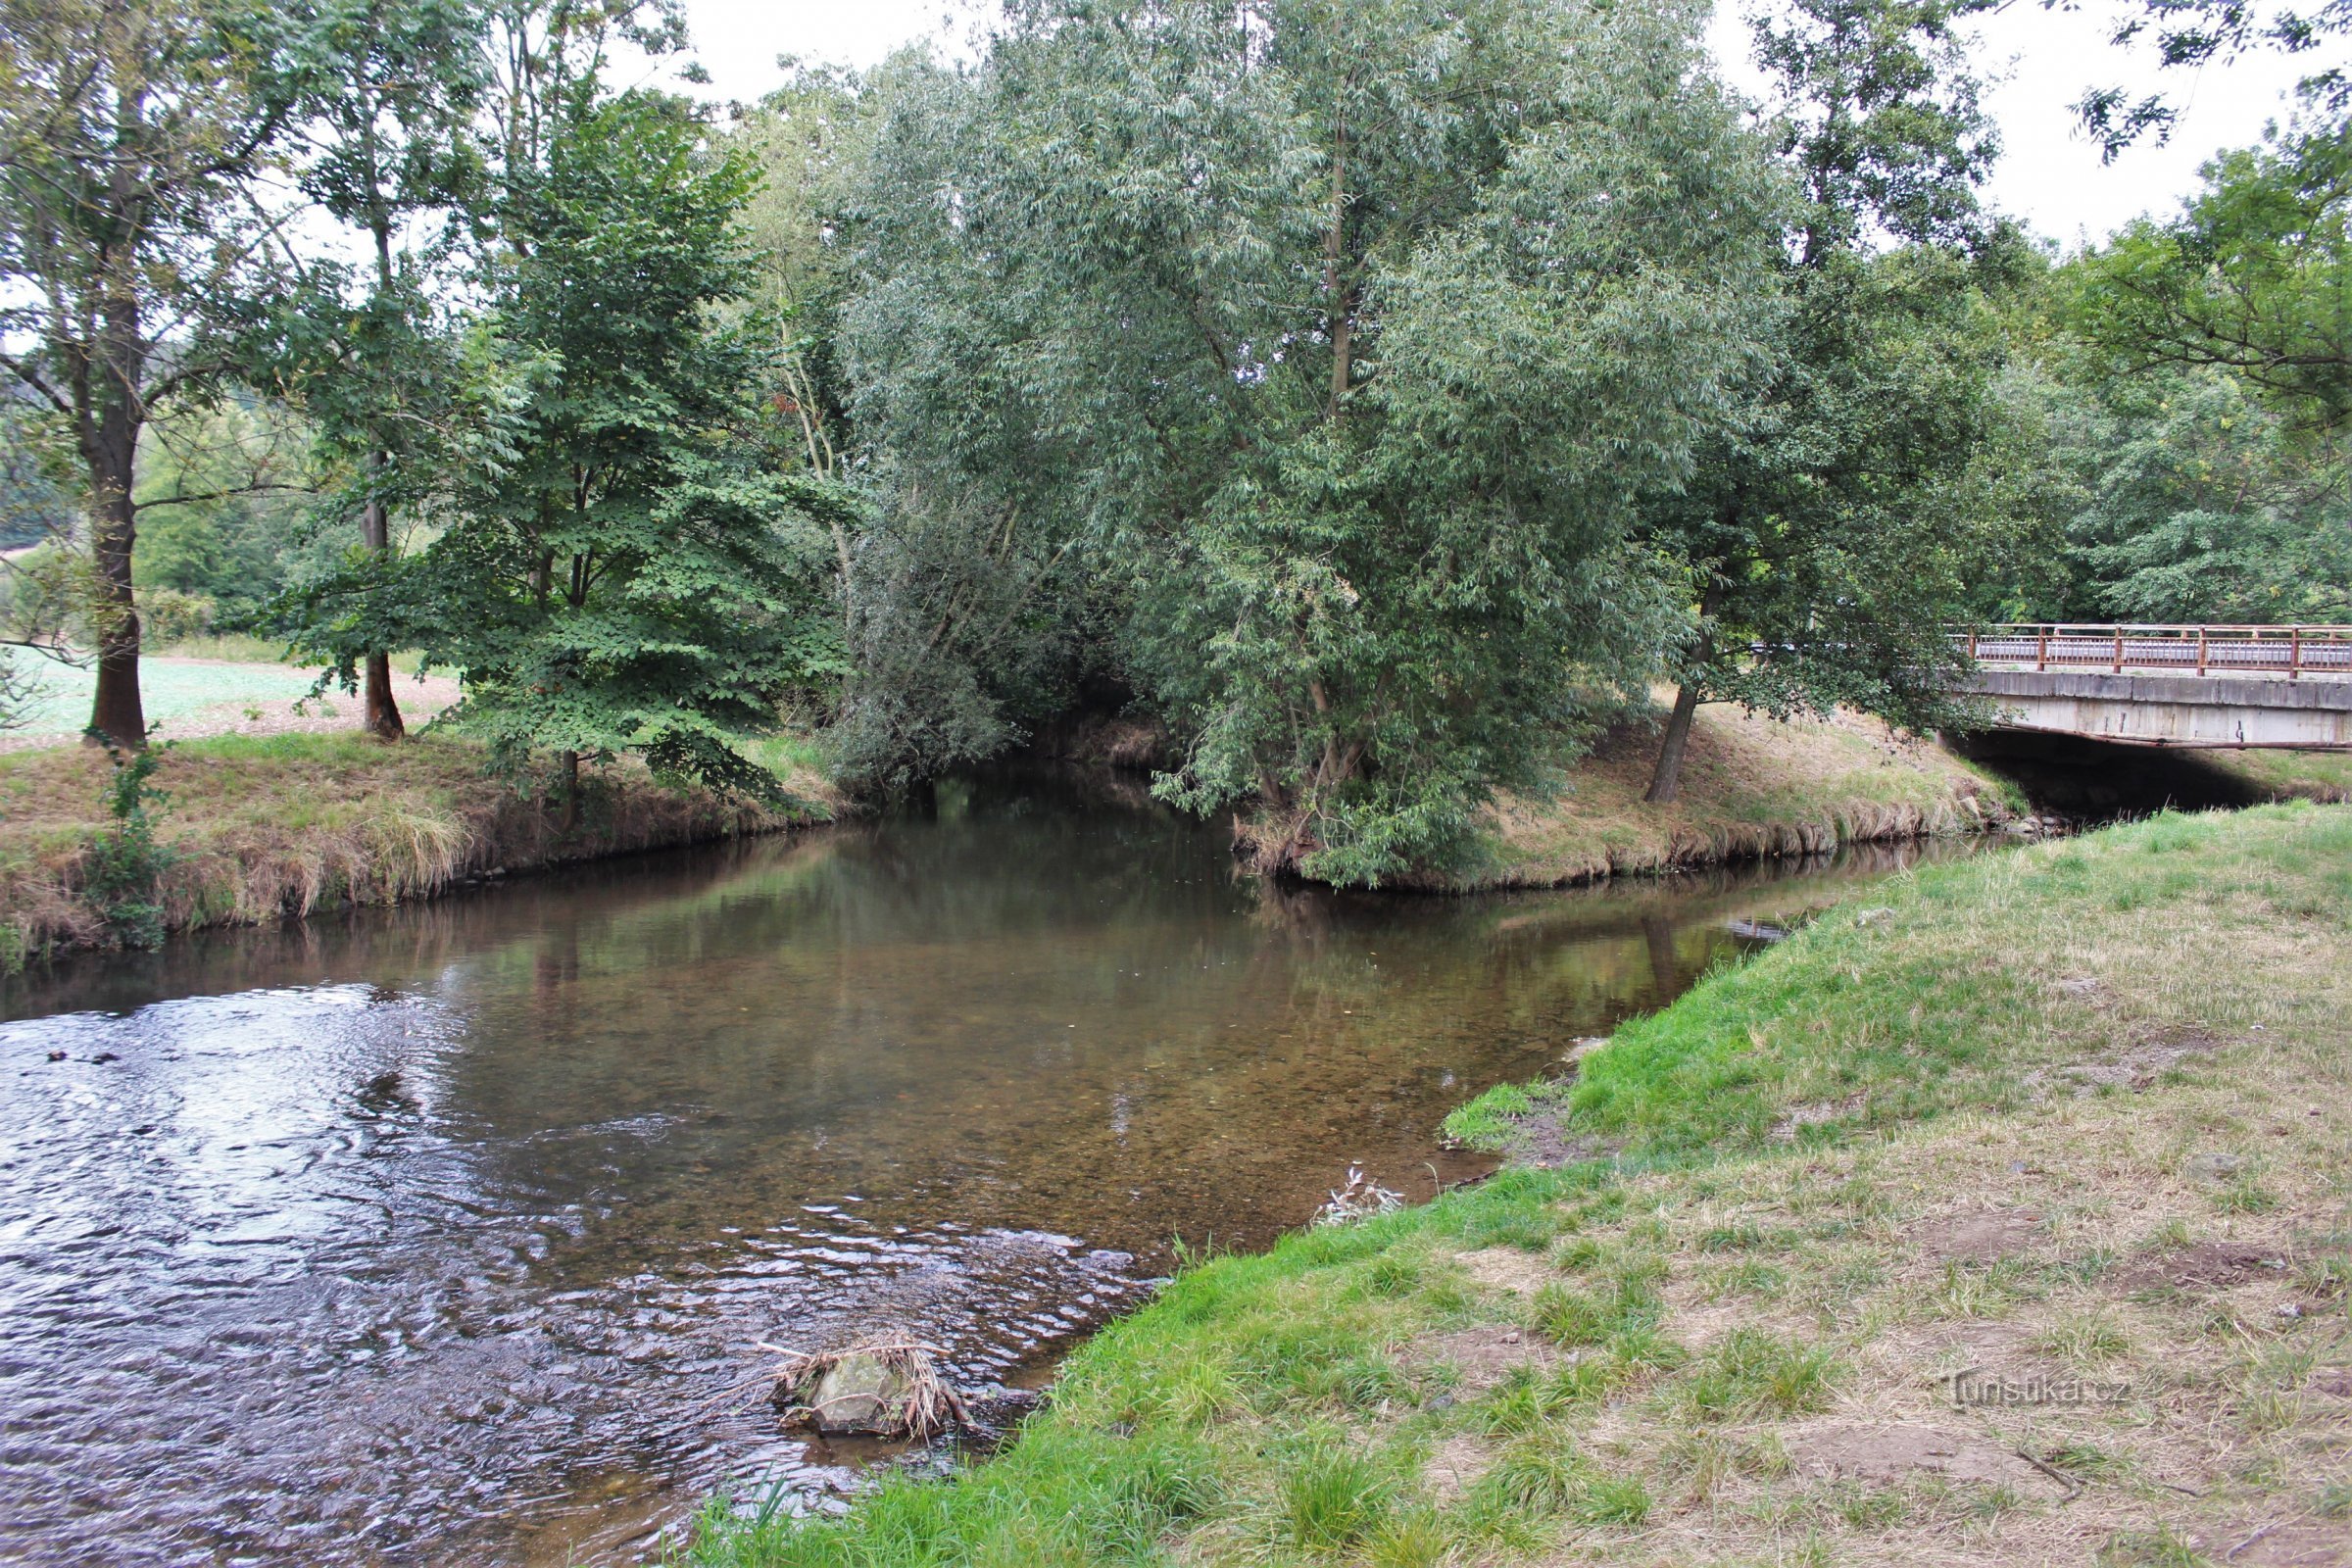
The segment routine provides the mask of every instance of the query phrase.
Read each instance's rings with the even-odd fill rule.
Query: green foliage
[[[1715,434],[1694,481],[1655,498],[1647,512],[1650,534],[1685,569],[1699,615],[1675,662],[1677,677],[1695,701],[1735,700],[1781,716],[1845,704],[1923,728],[1950,715],[1942,694],[1954,660],[1941,632],[2008,543],[2006,495],[1987,457],[2003,416],[1995,390],[2008,343],[1988,298],[2009,285],[2022,255],[2017,237],[1983,218],[1975,196],[1995,148],[1957,31],[1984,5],[1976,0],[1811,0],[1756,22],[1758,63],[1776,78],[1789,107],[1780,124],[1781,152],[1798,189],[1783,264],[1757,310],[1769,335],[1770,372],[1746,417]],[[1670,731],[1651,798],[1674,798],[1679,739]]]
[[[2070,322],[2086,340],[2115,356],[2124,367],[2216,368],[2231,371],[2299,428],[2331,432],[2352,416],[2352,353],[2343,330],[2352,299],[2352,245],[2347,244],[2346,221],[2352,211],[2352,122],[2336,121],[2275,131],[2261,146],[2224,154],[2205,167],[2205,189],[2173,220],[2140,220],[2083,262]]]
[[[68,533],[78,516],[72,461],[56,412],[11,399],[0,399],[0,550],[23,549]]]
[[[1245,6],[1024,4],[973,77],[922,76],[901,92],[858,213],[866,283],[846,317],[861,433],[878,447],[911,582],[951,556],[999,625],[1040,617],[1012,685],[1106,635],[1119,671],[1187,740],[1186,761],[1159,785],[1167,798],[1203,812],[1253,797],[1264,816],[1261,864],[1363,883],[1446,853],[1493,788],[1535,780],[1594,689],[1639,689],[1675,615],[1669,580],[1635,539],[1638,497],[1688,475],[1701,431],[1725,417],[1757,368],[1753,300],[1768,261],[1777,189],[1734,104],[1703,73],[1694,11],[1261,2]],[[975,748],[1019,723],[1014,699],[985,667],[933,681],[979,697],[956,706],[954,744]],[[926,649],[970,624],[955,605],[925,601]]]
[[[151,423],[144,433],[139,479],[139,549],[132,567],[146,632],[156,642],[172,642],[187,630],[156,623],[146,597],[158,590],[206,599],[223,623],[238,623],[257,611],[277,586],[296,551],[305,487],[302,430],[282,410],[239,397]],[[185,496],[210,498],[189,502],[173,499]]]
[[[2207,369],[2112,379],[2074,395],[2077,420],[2058,460],[2080,474],[2085,501],[2065,528],[2077,599],[2085,617],[2182,622],[2266,623],[2333,621],[2352,615],[2352,501],[2347,500],[2344,468],[2331,450],[2303,439],[2230,373]]]
[[[129,950],[161,947],[165,934],[165,910],[161,901],[161,879],[176,858],[172,851],[156,842],[149,808],[164,806],[169,797],[150,782],[168,748],[144,749],[130,754],[109,743],[106,748],[113,767],[104,799],[114,826],[85,840],[79,863],[80,895],[103,921],[113,942]]]
[[[598,759],[635,751],[659,769],[724,789],[772,794],[773,776],[742,756],[738,742],[771,728],[791,688],[839,670],[839,637],[822,602],[829,548],[820,518],[850,510],[840,488],[777,462],[774,427],[757,400],[772,364],[761,325],[731,311],[750,292],[754,270],[734,220],[754,180],[741,157],[710,152],[684,103],[652,93],[604,94],[590,77],[566,85],[554,101],[543,161],[505,170],[502,247],[482,280],[492,313],[462,346],[478,421],[470,448],[448,465],[444,526],[421,551],[394,562],[357,555],[311,595],[347,656],[368,647],[412,647],[466,675],[463,722],[516,766],[535,752]]]

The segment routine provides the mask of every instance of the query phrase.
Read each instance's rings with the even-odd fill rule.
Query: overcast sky
[[[2285,94],[2305,68],[2269,55],[2229,66],[2161,74],[2105,43],[2105,19],[2116,0],[2088,0],[2087,12],[2071,15],[2043,10],[2036,0],[2011,0],[1981,27],[1980,58],[1987,74],[2001,78],[1988,97],[2006,151],[1990,186],[1993,203],[2070,248],[2104,236],[2141,212],[2171,213],[2195,184],[2198,166],[2216,150],[2258,141],[2266,122],[2285,114]],[[720,98],[755,99],[775,84],[777,55],[858,66],[870,65],[904,42],[939,30],[950,21],[945,0],[685,0],[699,58],[713,77],[711,92]],[[2185,110],[2171,146],[2134,148],[2106,168],[2079,134],[2069,108],[2094,80],[2143,88],[2159,78]],[[1734,82],[1751,86],[1742,25],[1721,17],[1712,37]]]

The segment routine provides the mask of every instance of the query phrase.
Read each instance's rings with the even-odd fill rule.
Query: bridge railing
[[[2193,674],[2282,673],[2292,680],[2306,675],[2352,676],[2352,625],[2189,625],[2110,623],[2009,623],[1954,634],[1954,639],[1978,663],[2050,670],[2155,670]]]

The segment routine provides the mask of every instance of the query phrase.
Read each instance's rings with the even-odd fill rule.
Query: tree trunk
[[[98,666],[90,729],[115,746],[133,751],[146,745],[146,730],[139,675],[141,629],[133,595],[132,562],[136,536],[136,509],[132,496],[139,426],[137,387],[139,376],[138,318],[134,301],[111,301],[103,347],[107,401],[83,447],[92,489],[93,553],[98,588],[97,617]]]
[[[1680,685],[1644,801],[1650,804],[1671,804],[1679,795],[1680,775],[1695,711],[1700,703],[1704,671],[1710,666],[1715,651],[1713,636],[1706,624],[1722,604],[1718,587],[1711,579],[1701,594],[1698,607],[1701,628],[1691,667],[1696,674]],[[1726,504],[1726,519],[1737,516],[1738,490]]]
[[[1649,804],[1669,804],[1676,800],[1690,732],[1699,698],[1699,688],[1695,681],[1688,680],[1679,687],[1675,704],[1667,725],[1650,783],[1643,798]]]
[[[561,833],[569,834],[577,824],[579,813],[579,755],[577,751],[566,750],[557,754],[564,800],[558,826]]]
[[[382,741],[397,742],[405,737],[405,724],[393,694],[388,653],[372,651],[364,658],[364,726],[367,733]],[[381,503],[371,499],[362,511],[363,543],[368,550],[381,556],[388,548],[388,520]],[[380,458],[371,459],[371,466],[380,466]]]
[[[364,679],[364,725],[366,732],[379,740],[396,743],[405,737],[405,725],[392,691],[388,653],[372,652],[366,656]],[[389,553],[388,515],[382,500],[372,492],[362,514],[363,546],[379,558]],[[379,213],[371,225],[375,242],[379,291],[389,292],[393,279],[390,252],[388,220]],[[369,454],[370,478],[379,484],[389,456],[380,450]]]

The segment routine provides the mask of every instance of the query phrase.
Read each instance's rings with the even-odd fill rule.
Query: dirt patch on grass
[[[2203,1056],[2220,1048],[2222,1042],[2197,1030],[2177,1030],[2093,1057],[2027,1073],[2023,1081],[2030,1090],[2056,1089],[2085,1096],[2107,1086],[2142,1092],[2189,1058]]]
[[[1456,1396],[1471,1396],[1497,1387],[1522,1367],[1544,1371],[1559,1361],[1559,1351],[1534,1331],[1507,1324],[1483,1324],[1423,1340],[1415,1348],[1422,1366],[1449,1365],[1459,1378],[1455,1388]]]
[[[1422,1472],[1423,1485],[1433,1499],[1444,1506],[1460,1500],[1493,1467],[1496,1457],[1488,1444],[1474,1437],[1459,1435],[1446,1439],[1437,1445]]]
[[[1910,1424],[1861,1424],[1830,1422],[1791,1430],[1783,1439],[1798,1473],[1817,1477],[1853,1479],[1882,1484],[1902,1481],[1917,1475],[1936,1475],[1950,1481],[2011,1488],[2021,1493],[2042,1492],[2057,1497],[2071,1491],[2034,1463],[1978,1435]]]
[[[2233,1543],[2212,1544],[2215,1560],[2230,1564],[2253,1565],[2257,1568],[2352,1568],[2352,1521],[2305,1520],[2252,1527]]]
[[[2257,1280],[2279,1281],[2286,1278],[2287,1262],[2278,1252],[2262,1247],[2214,1242],[2185,1247],[2118,1271],[2115,1283],[2125,1291],[2173,1290],[2209,1292],[2231,1289]]]
[[[1621,1142],[1568,1129],[1566,1107],[1555,1104],[1542,1104],[1525,1113],[1497,1117],[1503,1133],[1493,1147],[1511,1163],[1543,1169],[1555,1169],[1590,1160],[1610,1158],[1622,1148]],[[1482,1140],[1478,1147],[1490,1147]]]
[[[2019,1255],[2033,1248],[2042,1233],[2039,1214],[2016,1210],[1990,1210],[1939,1216],[1916,1223],[1905,1232],[1905,1239],[1932,1262],[1984,1263]]]
[[[1455,1254],[1457,1259],[1473,1282],[1483,1287],[1517,1295],[1532,1295],[1556,1279],[1556,1275],[1544,1256],[1514,1248],[1492,1248]]]

